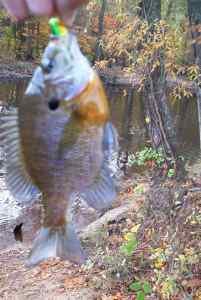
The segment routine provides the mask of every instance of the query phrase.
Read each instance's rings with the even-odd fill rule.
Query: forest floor
[[[147,175],[135,177],[127,176],[122,182],[122,189],[114,208],[84,229],[81,234],[83,245],[89,254],[89,258],[86,264],[80,267],[68,262],[56,258],[46,261],[31,269],[26,268],[24,263],[31,246],[18,242],[0,251],[0,299],[31,299],[114,300],[163,300],[167,299],[176,300],[201,300],[201,294],[201,189],[201,181],[198,177],[180,182],[172,179],[160,182],[152,179]]]

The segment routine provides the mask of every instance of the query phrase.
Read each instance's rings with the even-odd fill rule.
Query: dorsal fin
[[[6,167],[7,171],[6,178],[6,182],[9,190],[15,199],[16,198],[19,202],[32,201],[38,198],[40,193],[38,189],[34,186],[29,175],[26,170],[23,162],[20,141],[18,121],[18,109],[12,109],[12,110],[2,115],[0,119],[0,143],[4,150],[6,155]]]

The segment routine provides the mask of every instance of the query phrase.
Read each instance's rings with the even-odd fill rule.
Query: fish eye
[[[56,98],[52,98],[48,103],[48,105],[49,109],[53,111],[58,109],[60,104],[60,101]]]

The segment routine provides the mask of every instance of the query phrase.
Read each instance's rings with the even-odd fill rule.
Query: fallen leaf
[[[200,288],[201,286],[201,279],[197,278],[192,278],[194,279],[191,279],[187,281],[184,282],[184,286],[187,288]]]

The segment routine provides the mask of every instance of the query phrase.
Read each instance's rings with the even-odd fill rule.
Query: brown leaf
[[[201,279],[197,278],[192,278],[194,279],[191,279],[187,281],[186,281],[182,284],[187,288],[196,288],[201,287]]]
[[[83,277],[79,276],[81,277],[67,277],[64,281],[64,286],[69,289],[74,288],[80,286],[78,287],[85,285],[86,285],[85,277]]]

